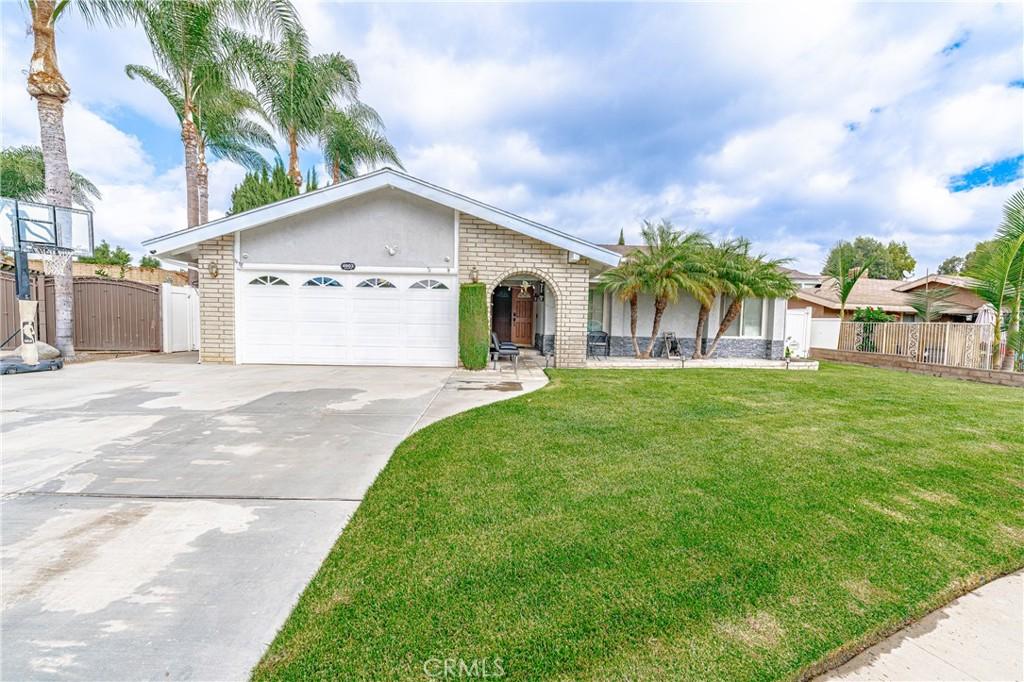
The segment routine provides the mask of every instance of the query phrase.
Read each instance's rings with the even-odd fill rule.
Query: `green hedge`
[[[459,350],[462,363],[467,369],[483,369],[487,363],[489,350],[486,290],[484,283],[461,284],[459,304]]]

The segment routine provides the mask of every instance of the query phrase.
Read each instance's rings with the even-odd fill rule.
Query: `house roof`
[[[926,283],[931,284],[943,284],[943,285],[966,289],[970,287],[971,282],[970,278],[957,276],[934,274],[919,278],[906,282],[900,283],[900,286],[896,287],[894,291],[906,292],[925,285]]]
[[[610,266],[618,265],[620,254],[580,238],[432,184],[391,168],[385,168],[346,181],[193,227],[145,240],[142,245],[156,250],[158,255],[172,257],[203,241],[256,227],[384,188],[394,188],[488,221],[500,226],[578,254],[583,257]]]
[[[793,280],[807,280],[818,281],[822,280],[823,276],[819,275],[806,273],[792,268],[784,267],[779,266],[779,269]]]
[[[886,312],[915,313],[915,309],[909,305],[907,291],[911,282],[863,277],[856,282],[846,303],[847,308],[869,307],[878,308]],[[838,310],[841,306],[834,278],[824,277],[819,286],[799,290],[794,294],[795,298],[818,304],[824,307]],[[972,314],[975,310],[967,306],[953,306],[948,312],[955,314]]]

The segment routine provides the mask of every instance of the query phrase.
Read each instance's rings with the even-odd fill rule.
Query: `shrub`
[[[144,255],[140,261],[140,268],[153,269],[160,268],[161,262],[156,258],[152,256],[148,255]]]
[[[489,348],[486,291],[484,283],[471,283],[461,285],[459,304],[459,348],[460,358],[464,366],[469,369],[482,369],[486,367]]]

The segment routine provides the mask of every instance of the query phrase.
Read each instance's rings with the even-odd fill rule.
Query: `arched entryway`
[[[491,328],[501,342],[511,342],[523,348],[533,348],[545,354],[555,353],[559,316],[559,291],[547,274],[534,269],[515,268],[508,271],[488,282]]]

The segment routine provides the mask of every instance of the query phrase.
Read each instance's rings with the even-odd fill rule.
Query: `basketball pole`
[[[37,337],[36,326],[36,314],[38,307],[38,301],[31,300],[30,289],[30,275],[28,265],[28,254],[19,246],[14,252],[15,270],[15,286],[18,305],[20,328],[20,353],[23,363],[36,366],[39,362],[38,351],[36,344]]]

